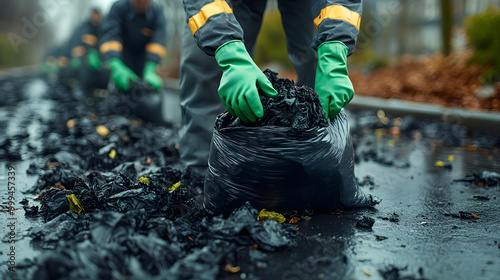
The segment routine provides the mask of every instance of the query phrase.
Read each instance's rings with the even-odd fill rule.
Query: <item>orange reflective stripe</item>
[[[342,20],[348,22],[353,25],[359,30],[360,26],[361,16],[357,13],[346,8],[340,5],[332,5],[326,7],[321,10],[319,15],[314,20],[314,24],[318,30],[318,28],[322,21],[327,18],[334,19]]]
[[[146,45],[146,51],[152,53],[154,53],[161,57],[165,57],[167,52],[165,47],[157,43],[150,43]]]
[[[122,51],[123,46],[122,45],[120,42],[116,41],[109,41],[101,45],[100,50],[101,53],[103,54],[109,51]]]
[[[206,5],[201,8],[200,12],[193,16],[189,19],[188,23],[193,34],[206,23],[206,22],[211,16],[216,15],[222,13],[233,13],[233,11],[226,1],[222,0],[215,0],[215,1]]]
[[[89,45],[94,46],[97,42],[97,37],[93,35],[89,34],[84,34],[81,39],[82,41],[83,42]]]
[[[79,57],[83,56],[86,52],[86,51],[85,47],[81,46],[80,46],[73,48],[71,54],[74,57]]]

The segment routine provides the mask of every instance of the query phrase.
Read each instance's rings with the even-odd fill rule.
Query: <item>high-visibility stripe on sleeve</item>
[[[95,35],[89,34],[84,34],[81,39],[82,41],[83,42],[89,45],[94,46],[97,42],[97,37]]]
[[[146,51],[152,53],[156,54],[161,57],[165,57],[167,52],[165,47],[157,43],[150,43],[146,45]]]
[[[323,20],[328,18],[342,20],[350,23],[356,27],[359,31],[361,19],[361,17],[359,14],[344,7],[340,5],[332,5],[326,7],[321,10],[319,15],[314,20],[314,24],[317,29]]]
[[[100,52],[103,54],[109,51],[122,51],[123,47],[121,43],[118,41],[109,41],[107,42],[102,44],[100,48]]]
[[[189,19],[188,23],[193,34],[206,23],[207,20],[212,16],[222,13],[233,13],[233,11],[226,1],[222,0],[215,0],[215,1],[206,5],[201,8],[200,12],[193,16]]]
[[[81,46],[76,46],[78,47],[73,48],[71,52],[72,57],[79,57],[83,56],[86,52],[86,51],[85,47]]]

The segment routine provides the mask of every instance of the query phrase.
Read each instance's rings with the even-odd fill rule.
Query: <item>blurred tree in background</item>
[[[491,7],[483,12],[465,19],[464,24],[469,44],[473,50],[473,54],[469,62],[475,64],[486,67],[488,68],[482,77],[485,83],[491,83],[500,80],[500,8]]]

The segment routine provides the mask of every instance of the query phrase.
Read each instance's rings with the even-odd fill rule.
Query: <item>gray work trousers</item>
[[[179,133],[180,162],[183,168],[189,168],[205,176],[208,165],[209,150],[216,116],[224,111],[224,107],[219,98],[218,93],[219,84],[222,73],[214,57],[206,55],[196,44],[187,23],[183,37],[180,64],[180,102],[182,118]],[[278,4],[282,19],[282,23],[285,31],[288,56],[298,75],[297,85],[306,85],[314,88],[314,83],[317,60],[316,52],[310,46],[313,38],[316,33],[311,12],[312,1],[308,0],[289,1],[281,0]],[[236,18],[242,27],[244,34],[244,42],[249,53],[253,56],[258,33],[260,29],[267,0],[244,0],[234,2],[233,11]]]

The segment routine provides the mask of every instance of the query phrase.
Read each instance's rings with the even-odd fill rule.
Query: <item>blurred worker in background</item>
[[[70,67],[74,71],[75,78],[79,79],[81,84],[84,89],[102,88],[106,88],[109,77],[109,71],[101,67],[101,60],[98,48],[98,43],[100,36],[100,27],[102,15],[100,9],[94,8],[91,12],[90,18],[86,21],[76,28],[70,40],[70,53],[71,57],[70,62]]]
[[[159,95],[141,94],[136,99],[136,94],[130,94],[131,82],[137,82],[141,79],[154,91],[159,91],[163,85],[163,81],[156,71],[158,65],[166,54],[166,20],[163,13],[163,8],[156,2],[149,0],[119,0],[113,4],[109,13],[103,23],[103,33],[100,50],[104,60],[108,61],[111,69],[111,78],[117,90],[128,95],[127,102],[133,114],[150,121],[162,122],[161,99]]]
[[[215,118],[225,108],[232,114],[237,116],[246,122],[254,122],[264,114],[257,87],[270,97],[278,95],[271,84],[253,61],[256,40],[261,24],[267,0],[241,0],[237,1],[211,0],[183,0],[188,23],[183,37],[180,74],[181,104],[182,120],[179,132],[180,140],[180,156],[183,167],[190,168],[204,175],[207,169],[209,150]],[[362,5],[361,0],[321,0],[316,1],[302,0],[293,1],[277,0],[286,36],[288,56],[298,75],[297,85],[306,85],[315,88],[327,117],[334,118],[353,97],[354,91],[347,72],[346,59],[353,51],[359,30]]]

